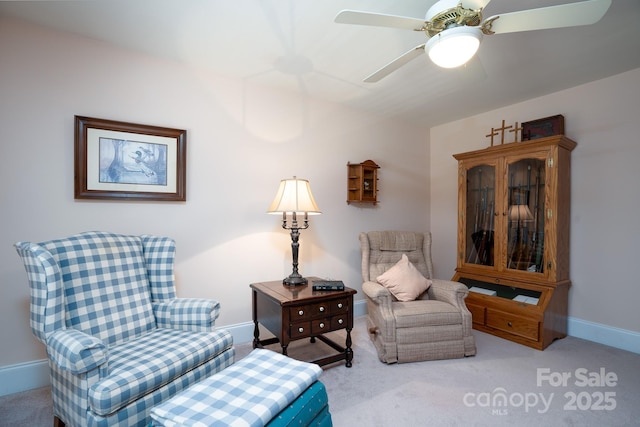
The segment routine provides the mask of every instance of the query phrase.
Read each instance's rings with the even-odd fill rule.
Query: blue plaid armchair
[[[233,363],[235,353],[231,333],[213,326],[220,309],[218,301],[192,298],[176,298],[173,270],[174,266],[175,244],[172,239],[147,235],[132,236],[101,232],[88,232],[65,238],[40,243],[18,242],[15,246],[25,265],[30,286],[30,326],[35,336],[46,345],[49,362],[55,425],[84,426],[142,426],[149,425],[151,408],[198,381],[220,371]]]

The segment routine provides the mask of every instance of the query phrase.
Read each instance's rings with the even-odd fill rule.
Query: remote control
[[[343,282],[338,280],[318,280],[313,282],[312,290],[344,290],[345,286]]]

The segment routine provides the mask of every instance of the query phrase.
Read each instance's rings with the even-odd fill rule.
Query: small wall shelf
[[[347,203],[368,203],[377,204],[377,180],[378,182],[377,173],[379,166],[371,160],[367,160],[361,163],[347,163],[348,172],[347,173]]]

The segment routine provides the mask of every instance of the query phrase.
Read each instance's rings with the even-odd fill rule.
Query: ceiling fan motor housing
[[[458,0],[440,0],[431,7],[427,12],[425,18],[426,23],[424,31],[431,37],[449,28],[464,26],[480,26],[482,19],[482,8],[474,9],[464,7],[463,3]]]

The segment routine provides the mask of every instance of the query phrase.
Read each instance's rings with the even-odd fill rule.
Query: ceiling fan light
[[[482,31],[476,27],[461,26],[444,30],[427,41],[425,48],[431,60],[437,65],[444,68],[454,68],[462,65],[469,61],[475,54],[479,47],[482,36]]]

